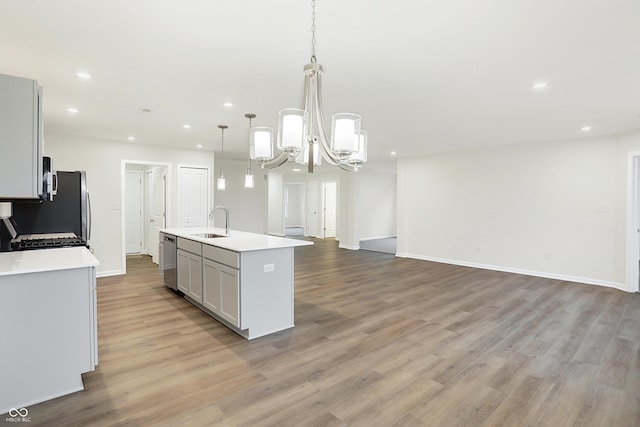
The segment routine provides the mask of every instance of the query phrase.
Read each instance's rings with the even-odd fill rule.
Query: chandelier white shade
[[[250,130],[250,137],[249,141],[250,147],[250,158],[259,162],[267,161],[273,159],[274,155],[274,133],[273,128],[265,127],[252,127]]]
[[[355,151],[357,151],[358,137],[360,130],[361,118],[359,115],[350,113],[339,113],[332,116],[331,150],[340,158],[345,158]]]
[[[306,144],[304,150],[299,153],[295,161],[300,164],[307,165],[309,164],[309,158],[310,160],[309,153],[310,147],[313,146],[313,150],[311,158],[314,166],[317,166],[321,164],[322,158],[320,154],[319,143],[315,142],[310,144]]]
[[[291,108],[280,110],[278,114],[278,137],[277,148],[287,153],[297,154],[304,148],[307,125],[308,113],[303,110]]]
[[[356,150],[350,155],[348,159],[348,163],[355,166],[360,166],[367,161],[367,132],[362,130],[361,130],[355,138],[355,146]]]

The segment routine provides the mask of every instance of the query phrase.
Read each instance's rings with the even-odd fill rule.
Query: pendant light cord
[[[316,15],[315,8],[316,2],[317,1],[313,0],[311,1],[312,11],[312,16],[311,14],[312,22],[311,29],[312,35],[311,42],[312,46],[311,57],[311,63],[316,63],[316,53],[315,49],[316,45],[316,38],[315,34],[316,28],[316,22],[315,24]]]
[[[251,169],[252,165],[251,162],[251,158],[249,155],[248,163],[249,161],[248,168],[248,172],[251,173]],[[251,132],[252,124],[252,118],[250,115],[249,120],[249,129]]]

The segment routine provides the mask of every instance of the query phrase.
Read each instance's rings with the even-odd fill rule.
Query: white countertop
[[[211,227],[197,228],[173,228],[161,229],[160,231],[168,234],[189,239],[206,244],[238,252],[272,249],[290,247],[313,245],[313,242],[295,239],[231,230],[227,237],[211,238],[206,238],[193,235],[198,234],[210,233],[224,235],[226,234],[224,229]]]
[[[91,252],[85,247],[70,247],[66,248],[58,248],[8,252],[0,252],[0,276],[60,270],[98,266],[99,262]]]

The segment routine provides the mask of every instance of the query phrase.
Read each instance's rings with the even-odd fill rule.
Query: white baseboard
[[[351,250],[358,250],[361,248],[358,246],[344,245],[340,243],[338,247],[341,248]]]
[[[380,236],[372,237],[360,238],[360,241],[376,240],[379,239],[393,238],[398,237],[395,235],[389,235],[385,236]]]
[[[590,278],[567,275],[508,267],[484,264],[456,260],[412,254],[404,253],[397,253],[395,257],[410,258],[448,264],[482,269],[512,273],[559,280],[601,286],[608,287],[620,290],[626,292],[630,292],[624,284],[616,282]]]
[[[101,271],[96,273],[96,276],[97,278],[114,276],[120,275],[124,275],[126,273],[122,270],[112,270],[108,271]]]

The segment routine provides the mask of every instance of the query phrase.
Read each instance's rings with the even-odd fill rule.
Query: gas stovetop
[[[86,246],[86,241],[78,237],[73,233],[54,233],[50,234],[42,234],[22,235],[11,241],[11,250],[25,250],[49,248],[53,248],[77,246]]]

